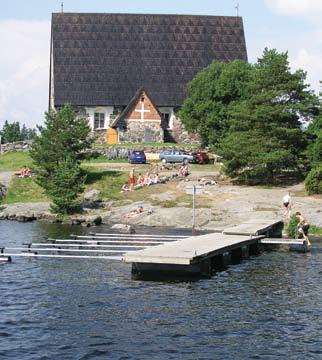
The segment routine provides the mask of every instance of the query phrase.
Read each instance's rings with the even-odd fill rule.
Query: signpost
[[[0,134],[0,155],[2,155],[2,144],[1,146],[2,141],[2,137]]]
[[[196,235],[195,234],[195,223],[196,225],[195,218],[195,195],[203,192],[203,187],[195,185],[191,186],[187,186],[186,188],[186,192],[187,194],[191,194],[193,196],[192,209],[193,207],[192,218],[192,236]]]

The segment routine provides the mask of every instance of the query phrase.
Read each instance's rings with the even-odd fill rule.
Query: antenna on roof
[[[64,13],[64,4],[65,3],[61,2],[61,13]]]
[[[237,3],[235,7],[235,8],[237,12],[237,18],[239,15],[239,3]]]

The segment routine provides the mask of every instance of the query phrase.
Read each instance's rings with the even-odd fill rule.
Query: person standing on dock
[[[308,235],[309,225],[304,217],[300,212],[296,212],[296,214],[295,215],[298,221],[297,227],[297,231],[304,236],[304,241],[306,241],[308,246],[312,245],[311,244],[309,240]]]
[[[289,190],[288,192],[283,198],[283,205],[285,209],[285,217],[286,215],[289,220],[291,216],[292,202],[291,195]]]

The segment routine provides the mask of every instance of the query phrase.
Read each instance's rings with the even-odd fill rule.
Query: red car
[[[197,158],[197,163],[200,164],[208,164],[209,162],[209,158],[206,152],[204,151],[199,151],[195,153],[195,154]]]

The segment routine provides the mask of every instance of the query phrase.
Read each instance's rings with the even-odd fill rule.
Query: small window
[[[105,128],[105,113],[95,113],[94,116],[94,129]]]

